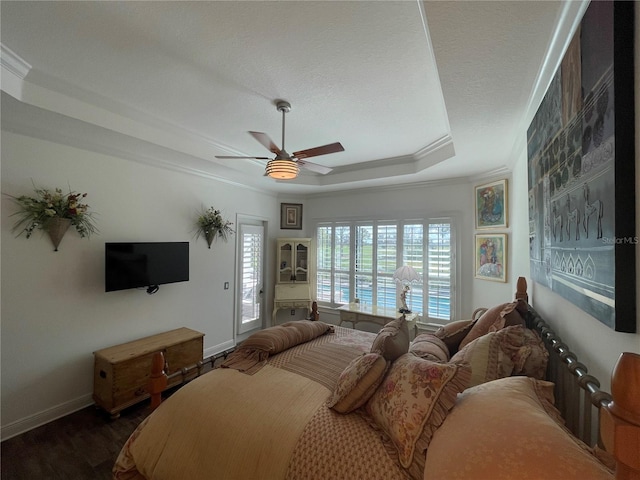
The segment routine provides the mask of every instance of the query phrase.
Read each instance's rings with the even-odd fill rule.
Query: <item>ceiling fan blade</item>
[[[344,147],[338,142],[326,145],[304,150],[296,152],[294,152],[292,156],[299,159],[308,158],[316,156],[334,153],[344,151]]]
[[[324,166],[304,160],[298,159],[297,162],[300,166],[308,170],[323,174],[326,174],[332,171],[332,168]]]
[[[244,156],[215,156],[215,158],[222,159],[251,159],[266,160],[270,160],[270,158],[268,157],[264,157]]]
[[[266,133],[250,131],[248,133],[253,136],[253,137],[270,151],[275,154],[279,154],[281,150],[275,144]]]

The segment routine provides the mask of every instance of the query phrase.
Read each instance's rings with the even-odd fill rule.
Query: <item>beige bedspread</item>
[[[392,480],[406,478],[387,454],[378,436],[358,414],[340,415],[327,408],[325,404],[339,374],[351,360],[369,348],[373,335],[338,327],[335,333],[322,336],[269,358],[268,363],[253,375],[247,375],[233,369],[217,369],[189,383],[164,402],[134,433],[123,448],[114,468],[114,478],[119,480],[246,479],[378,479]]]
[[[231,369],[220,369],[187,385],[154,413],[153,419],[146,424],[128,450],[140,474],[149,479],[201,479],[262,478],[269,479],[284,478],[288,466],[290,454],[306,424],[329,394],[326,387],[301,376],[268,365],[251,377]],[[215,414],[215,423],[207,422],[211,415]],[[282,413],[286,413],[287,420],[283,422]]]

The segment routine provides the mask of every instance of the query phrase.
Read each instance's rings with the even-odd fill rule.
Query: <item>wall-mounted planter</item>
[[[54,246],[54,251],[58,251],[58,247],[62,239],[71,225],[71,220],[66,218],[52,218],[49,223],[47,232]]]
[[[52,189],[34,187],[34,196],[23,195],[18,197],[10,196],[20,209],[12,215],[18,216],[18,220],[12,229],[20,235],[24,233],[26,238],[30,238],[36,228],[47,232],[54,246],[54,251],[58,251],[58,247],[67,230],[73,224],[80,237],[84,238],[98,232],[88,205],[83,203],[86,193],[81,194],[73,191],[64,194],[61,188]]]
[[[209,250],[213,241],[217,238],[227,241],[229,235],[233,234],[234,230],[232,228],[233,223],[223,218],[220,211],[213,208],[212,206],[207,209],[199,212],[195,225],[196,229],[196,238],[203,236],[207,243]]]

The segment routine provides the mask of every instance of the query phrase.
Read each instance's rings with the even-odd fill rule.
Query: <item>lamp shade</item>
[[[299,172],[299,166],[295,161],[291,160],[282,160],[277,159],[269,161],[267,164],[265,171],[268,176],[277,179],[293,179],[297,177]]]
[[[393,280],[397,283],[402,285],[406,285],[412,283],[417,283],[421,281],[421,277],[418,273],[413,267],[404,265],[406,266],[402,266],[396,270],[393,276]]]

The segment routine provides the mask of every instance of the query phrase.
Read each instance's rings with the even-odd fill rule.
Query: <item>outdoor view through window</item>
[[[451,218],[440,218],[421,221],[408,221],[404,223],[379,221],[327,222],[318,224],[316,234],[317,256],[317,284],[316,298],[319,303],[332,306],[352,302],[356,297],[361,303],[396,309],[400,287],[393,280],[393,275],[398,266],[409,265],[420,274],[422,281],[412,285],[406,302],[413,312],[420,313],[423,321],[430,319],[450,320],[454,314],[452,307],[454,260],[455,241]]]

